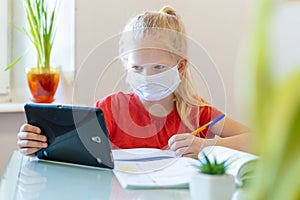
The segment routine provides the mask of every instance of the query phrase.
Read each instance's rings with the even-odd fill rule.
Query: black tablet
[[[28,124],[36,126],[40,128],[43,135],[47,136],[48,147],[39,150],[36,155],[40,159],[69,163],[84,165],[96,167],[110,168],[110,169],[114,168],[114,163],[103,113],[100,109],[97,108],[48,104],[27,104],[24,106]]]

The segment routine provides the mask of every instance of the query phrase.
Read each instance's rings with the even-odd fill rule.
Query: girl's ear
[[[180,62],[178,64],[178,70],[180,74],[186,67],[187,65],[187,59],[183,58],[185,59],[180,60]]]

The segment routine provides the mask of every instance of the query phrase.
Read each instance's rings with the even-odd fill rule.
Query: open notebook
[[[177,157],[174,151],[168,150],[162,150],[154,148],[134,148],[132,149],[124,149],[114,150],[112,151],[114,160],[117,161],[144,161],[157,160],[171,158],[175,158]]]
[[[115,162],[114,174],[116,176],[123,188],[131,189],[138,188],[187,188],[190,181],[191,177],[199,173],[197,168],[200,164],[199,160],[183,157],[177,157],[173,151],[154,149],[141,148],[143,149],[136,149],[114,150],[113,151]],[[227,173],[234,175],[237,186],[242,186],[243,181],[248,178],[250,173],[253,172],[253,161],[257,160],[257,156],[247,153],[220,146],[212,146],[204,148],[203,151],[211,158],[215,156],[219,162],[229,158],[233,161]],[[200,153],[200,160],[202,154]]]

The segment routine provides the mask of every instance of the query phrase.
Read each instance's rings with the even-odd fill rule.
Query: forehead
[[[148,64],[153,63],[166,64],[173,63],[175,59],[174,55],[171,54],[171,53],[164,50],[158,49],[150,48],[148,49],[144,49],[136,50],[128,54],[128,60],[129,64],[137,64],[135,65],[142,64]]]

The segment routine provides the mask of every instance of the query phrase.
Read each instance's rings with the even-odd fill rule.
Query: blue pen
[[[204,130],[205,129],[206,129],[213,125],[225,117],[225,114],[223,114],[219,116],[212,120],[208,123],[204,125],[192,132],[193,135],[195,135]]]

